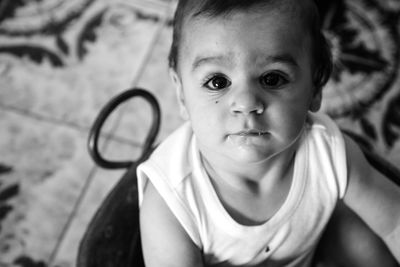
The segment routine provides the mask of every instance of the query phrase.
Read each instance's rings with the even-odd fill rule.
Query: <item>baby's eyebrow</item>
[[[193,71],[202,65],[206,64],[207,63],[212,63],[222,65],[230,65],[233,63],[232,58],[231,56],[223,55],[213,55],[207,56],[209,55],[204,56],[202,55],[198,55],[193,62],[192,67],[192,71]]]
[[[290,65],[293,67],[298,68],[299,66],[299,65],[293,56],[289,54],[281,54],[277,55],[274,55],[268,56],[263,59],[262,64],[269,65],[267,64],[276,63],[282,63]]]

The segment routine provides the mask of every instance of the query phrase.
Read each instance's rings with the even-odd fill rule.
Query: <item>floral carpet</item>
[[[95,166],[86,149],[86,140],[92,123],[102,106],[115,95],[130,87],[138,86],[153,92],[161,104],[162,114],[161,140],[181,123],[177,113],[174,91],[168,77],[166,60],[171,39],[171,22],[175,2],[164,0],[34,0],[0,0],[0,266],[74,266],[79,242],[88,222],[106,194],[122,175],[122,171],[108,171]],[[396,0],[319,0],[319,4],[323,18],[325,32],[332,46],[335,68],[331,79],[324,91],[323,110],[330,114],[343,128],[359,138],[367,146],[398,166],[400,162],[400,2]],[[144,102],[133,101],[126,105],[107,121],[101,140],[103,152],[112,158],[133,158],[139,155],[150,119]]]

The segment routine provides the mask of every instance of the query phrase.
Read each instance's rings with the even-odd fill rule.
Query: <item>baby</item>
[[[357,145],[340,131],[331,119],[317,112],[321,103],[321,89],[328,80],[331,69],[330,52],[319,26],[318,12],[313,0],[181,0],[178,5],[174,23],[173,42],[170,54],[171,75],[176,87],[181,116],[188,121],[161,143],[148,160],[138,167],[141,230],[143,250],[146,266],[311,266],[317,245],[335,208],[341,202],[361,218],[380,238],[393,256],[400,262],[400,189],[369,165]]]

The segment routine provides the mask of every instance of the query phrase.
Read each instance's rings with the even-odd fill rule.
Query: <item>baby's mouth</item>
[[[254,129],[247,129],[240,131],[232,133],[233,134],[228,135],[228,140],[234,144],[234,145],[242,147],[246,147],[261,146],[265,145],[270,139],[270,133],[264,130]]]
[[[251,137],[255,136],[263,136],[268,134],[268,132],[260,130],[252,129],[248,129],[250,130],[245,130],[234,133],[233,135],[242,136],[247,136]]]

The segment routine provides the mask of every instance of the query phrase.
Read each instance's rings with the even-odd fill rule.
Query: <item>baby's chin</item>
[[[236,162],[238,164],[256,164],[265,162],[277,155],[279,152],[269,150],[261,149],[258,146],[257,148],[246,146],[242,146],[238,148],[237,153],[232,153],[230,157],[231,157],[232,161]]]
[[[262,148],[268,146],[271,141],[271,135],[268,133],[256,133],[252,134],[234,134],[228,135],[227,140],[228,143],[233,146],[237,146],[238,148],[249,149],[251,150],[254,149]]]

